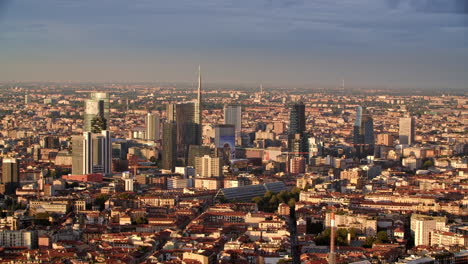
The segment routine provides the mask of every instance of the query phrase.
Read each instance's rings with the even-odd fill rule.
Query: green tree
[[[148,224],[148,220],[144,217],[140,217],[142,216],[139,217],[135,219],[135,223],[139,225],[142,224]]]
[[[94,201],[94,205],[95,205],[99,206],[99,210],[101,211],[103,210],[105,206],[105,202],[109,199],[109,196],[106,194],[101,194],[97,196]]]
[[[422,168],[423,169],[427,169],[434,166],[434,161],[432,159],[428,159],[430,160],[427,160],[423,163]]]
[[[91,121],[91,132],[94,133],[101,133],[102,130],[106,130],[107,126],[107,120],[104,118],[99,116],[94,118]]]
[[[370,236],[368,237],[367,237],[363,245],[364,248],[371,248],[376,239],[374,236]]]
[[[387,243],[389,241],[387,232],[385,231],[379,231],[377,234],[376,239],[374,243],[379,243],[377,244],[383,243]]]
[[[351,235],[351,239],[355,239],[357,235],[357,229],[355,228],[351,228],[350,227],[349,232]]]
[[[267,191],[264,195],[265,198],[270,198],[275,194],[271,191]]]

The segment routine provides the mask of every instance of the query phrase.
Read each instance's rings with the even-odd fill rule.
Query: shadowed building
[[[289,156],[290,158],[297,157],[304,157],[307,161],[309,158],[308,137],[306,131],[305,105],[301,102],[292,105],[290,109],[290,120],[289,125],[288,140]]]
[[[176,165],[177,157],[177,124],[174,122],[168,122],[163,124],[163,140],[162,163],[162,168],[164,169],[173,171]]]
[[[176,134],[177,158],[182,160],[182,164],[186,166],[188,159],[189,145],[200,145],[201,140],[200,131],[200,125],[196,122],[198,119],[198,117],[196,109],[198,104],[191,102],[187,102],[189,103],[171,104],[167,105],[167,121],[176,123]]]
[[[357,157],[362,158],[369,156],[374,154],[374,135],[373,120],[368,110],[360,106],[358,106],[356,110],[356,118],[354,128],[353,142],[356,152]]]
[[[0,186],[0,192],[3,194],[15,194],[16,190],[19,186],[19,161],[18,159],[10,158],[4,158],[2,162],[2,183]]]
[[[110,131],[104,130],[99,133],[84,132],[82,136],[72,136],[72,173],[75,175],[81,175],[95,173],[101,173],[108,174],[112,173],[112,144]]]
[[[223,109],[224,115],[224,124],[229,125],[234,125],[235,129],[235,134],[236,144],[239,145],[241,139],[242,121],[242,106],[230,105],[225,105]]]
[[[407,117],[403,118],[399,118],[399,138],[400,144],[411,145],[413,144],[415,136],[415,119],[412,117]]]

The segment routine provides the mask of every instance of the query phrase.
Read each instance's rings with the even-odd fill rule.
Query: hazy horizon
[[[197,64],[202,64],[203,80],[211,84],[228,84],[286,86],[305,86],[331,88],[340,86],[344,78],[346,87],[385,89],[466,89],[468,81],[468,35],[467,4],[458,0],[409,1],[387,0],[306,1],[302,0],[251,0],[225,1],[209,0],[201,2],[191,0],[169,1],[136,0],[131,2],[120,0],[81,1],[53,0],[36,1],[28,0],[6,1],[0,2],[0,81],[17,81],[165,83],[191,83],[196,81]]]

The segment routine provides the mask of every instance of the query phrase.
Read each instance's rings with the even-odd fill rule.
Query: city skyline
[[[37,81],[110,81],[191,82],[196,72],[194,66],[201,63],[208,83],[255,83],[339,87],[344,78],[347,87],[380,88],[466,88],[467,78],[464,73],[468,65],[466,7],[456,0],[442,1],[372,1],[364,0],[335,3],[328,1],[235,1],[211,1],[200,3],[187,0],[182,2],[138,1],[130,6],[124,1],[107,2],[103,1],[42,1],[5,1],[0,7],[0,47],[4,51],[0,71],[0,80]]]

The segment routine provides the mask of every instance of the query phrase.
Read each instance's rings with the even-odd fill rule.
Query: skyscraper
[[[146,132],[146,139],[154,141],[155,140],[159,140],[160,138],[160,118],[159,114],[148,113],[146,117],[145,116]]]
[[[200,145],[201,141],[199,125],[196,121],[196,103],[190,102],[186,102],[188,103],[172,104],[167,105],[167,120],[170,122],[176,122],[177,132],[176,137],[177,153],[177,157],[183,160],[184,166],[188,158],[188,151],[190,145]]]
[[[230,125],[234,125],[235,129],[235,132],[236,144],[239,145],[241,137],[242,123],[242,106],[234,105],[225,105],[223,110],[224,114],[224,124]]]
[[[90,98],[85,101],[84,124],[84,131],[100,132],[107,129],[108,124],[110,115],[109,108],[109,98],[107,93],[101,92],[92,92]]]
[[[83,161],[84,155],[84,139],[83,141],[84,137],[83,135],[73,135],[72,138],[71,142],[72,154],[72,174],[75,175],[80,175],[85,174],[84,171],[84,159]]]
[[[297,157],[301,156],[308,160],[308,137],[305,130],[305,125],[306,121],[305,114],[305,106],[303,102],[299,102],[292,105],[290,109],[290,119],[288,135],[288,144],[290,155]]]
[[[72,147],[73,151],[72,158],[72,173],[76,175],[81,175],[95,173],[99,173],[110,174],[112,171],[112,147],[110,131],[105,130],[98,133],[84,132],[82,136],[72,136]]]
[[[15,194],[16,190],[19,186],[19,161],[18,159],[10,158],[4,158],[2,162],[2,183],[0,186],[0,192],[3,194]]]
[[[354,126],[354,130],[353,143],[356,150],[357,157],[362,158],[374,154],[374,135],[373,120],[368,110],[360,106],[358,106],[356,110],[356,118]]]
[[[163,124],[163,141],[162,164],[162,168],[168,170],[174,170],[176,165],[177,157],[177,125],[174,121],[169,121]]]
[[[400,144],[410,145],[414,143],[415,133],[415,119],[412,117],[405,117],[399,119],[399,138]]]
[[[305,130],[305,121],[306,123],[305,114],[305,106],[302,101],[291,106],[290,111],[290,117],[289,134],[302,134]]]

